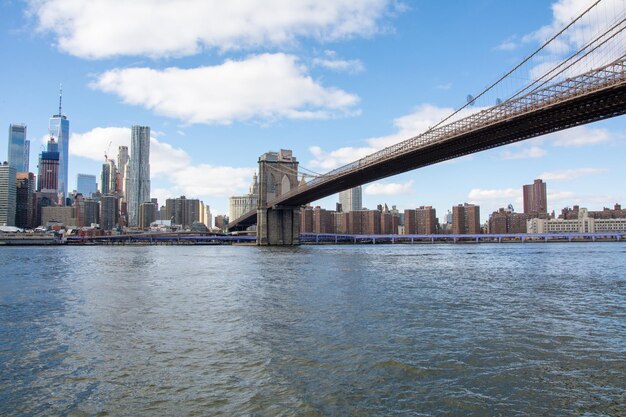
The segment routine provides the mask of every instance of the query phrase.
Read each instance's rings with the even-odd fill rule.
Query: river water
[[[571,416],[626,416],[626,243],[535,243],[525,244],[360,245],[271,248],[223,246],[0,248],[0,415],[139,416],[167,415],[288,416],[408,415],[425,416]]]

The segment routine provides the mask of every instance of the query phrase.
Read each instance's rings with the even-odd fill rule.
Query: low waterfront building
[[[604,207],[602,211],[588,211],[588,217],[599,219],[613,219],[626,218],[626,210],[622,209],[620,204],[616,203],[612,209]],[[578,205],[575,205],[571,208],[567,207],[562,209],[560,217],[567,220],[577,219],[580,208]]]
[[[67,228],[75,228],[79,227],[78,219],[74,215],[74,211],[73,207],[61,206],[50,206],[46,207],[41,207],[41,221],[42,225],[61,224]]]
[[[527,229],[528,233],[538,234],[563,233],[611,233],[626,232],[626,218],[594,218],[589,216],[589,211],[585,208],[581,208],[577,210],[578,217],[575,219],[542,219],[534,218],[527,221]]]

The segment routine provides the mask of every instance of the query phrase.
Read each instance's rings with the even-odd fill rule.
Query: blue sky
[[[57,111],[59,83],[63,83],[63,112],[70,118],[70,189],[75,188],[76,173],[99,174],[110,141],[109,156],[117,156],[117,146],[130,143],[130,127],[135,124],[151,126],[153,137],[151,149],[152,193],[163,204],[165,198],[186,195],[211,205],[213,215],[227,213],[229,196],[246,193],[259,156],[268,150],[292,149],[303,167],[322,173],[398,141],[416,135],[487,86],[533,50],[546,35],[593,2],[586,0],[532,1],[518,2],[486,0],[448,2],[371,0],[228,2],[196,0],[162,2],[138,0],[132,2],[37,0],[0,2],[0,46],[4,60],[1,70],[0,124],[26,123],[31,144],[30,169],[36,173],[36,161],[48,129],[48,118]],[[541,177],[548,183],[548,209],[559,211],[562,207],[577,204],[593,209],[626,202],[625,119],[621,117],[461,158],[364,185],[364,205],[370,209],[383,202],[401,209],[432,204],[440,217],[455,204],[470,202],[480,204],[483,221],[491,211],[511,203],[521,211],[521,186]],[[604,0],[588,25],[599,25],[624,11],[624,0]],[[7,158],[7,134],[0,136],[0,161]],[[337,197],[329,197],[316,203],[332,209]],[[507,93],[504,85],[495,95]]]

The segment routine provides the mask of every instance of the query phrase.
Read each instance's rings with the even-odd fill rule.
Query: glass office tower
[[[9,165],[15,168],[16,172],[29,172],[29,161],[30,141],[26,140],[27,128],[25,124],[11,124],[9,127],[8,150],[8,161]]]

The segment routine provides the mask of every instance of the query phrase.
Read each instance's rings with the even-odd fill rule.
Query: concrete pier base
[[[274,208],[257,210],[257,245],[262,246],[288,246],[300,244],[300,207],[276,207]]]

